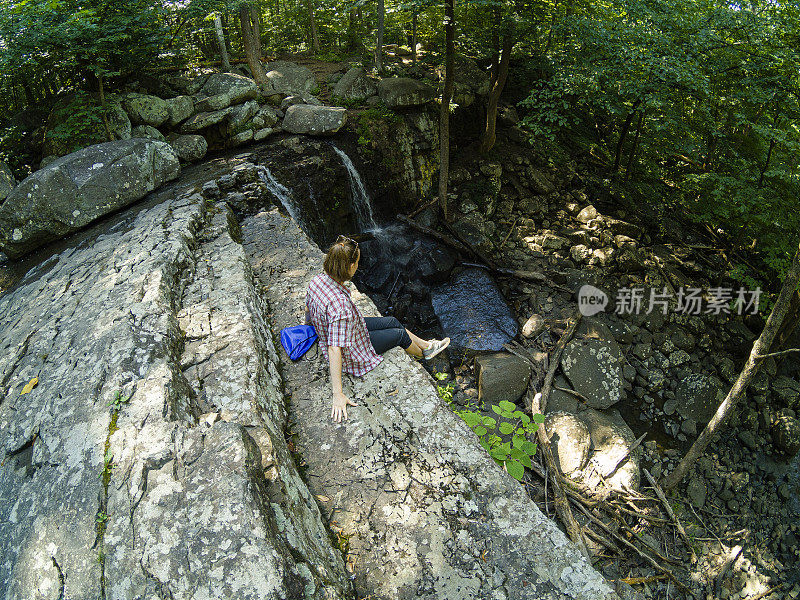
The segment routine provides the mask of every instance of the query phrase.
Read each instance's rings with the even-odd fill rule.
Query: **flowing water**
[[[256,166],[260,178],[267,188],[281,203],[284,208],[292,218],[302,229],[306,229],[298,211],[289,189],[279,182],[277,180],[268,168],[262,165]]]
[[[358,225],[361,231],[373,231],[379,228],[375,221],[372,207],[370,199],[363,182],[359,174],[348,155],[343,151],[333,144],[330,145],[340,157],[348,173],[351,192],[353,209],[356,216]]]

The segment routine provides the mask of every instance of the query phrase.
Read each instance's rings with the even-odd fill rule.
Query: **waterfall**
[[[349,181],[351,190],[353,208],[355,213],[358,225],[361,231],[365,231],[378,229],[377,223],[375,222],[370,199],[363,183],[355,167],[347,154],[335,145],[331,144],[335,152],[341,157],[342,161],[348,172]]]
[[[256,168],[259,174],[260,179],[266,186],[269,191],[278,199],[294,221],[305,230],[305,229],[295,206],[289,189],[276,180],[274,176],[268,168],[257,164]]]

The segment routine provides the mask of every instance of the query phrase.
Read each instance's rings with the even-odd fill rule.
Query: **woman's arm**
[[[333,392],[333,403],[331,416],[336,423],[341,422],[342,417],[347,420],[346,405],[356,406],[356,403],[349,399],[342,391],[342,351],[341,347],[335,346],[329,346],[328,351],[331,383]]]

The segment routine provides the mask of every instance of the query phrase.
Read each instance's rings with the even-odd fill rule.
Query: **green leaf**
[[[498,460],[506,460],[508,456],[508,452],[505,451],[500,447],[490,449],[490,455],[494,458]]]
[[[482,426],[479,426],[474,429],[475,434],[479,436],[480,437],[484,436],[487,432],[486,428]]]
[[[533,415],[533,421],[536,423],[541,424],[545,422],[545,416],[537,413]]]
[[[513,477],[519,481],[521,481],[523,477],[524,473],[524,468],[522,464],[518,461],[514,460],[508,460],[505,464],[507,472]]]
[[[491,407],[492,411],[496,413],[497,414],[502,416],[503,412],[499,406],[497,405],[492,405]]]
[[[503,434],[510,434],[515,430],[514,426],[510,423],[506,422],[502,422],[499,427],[500,433]]]
[[[480,422],[480,415],[476,413],[468,411],[463,411],[465,412],[461,415],[463,419],[470,428],[476,427]]]
[[[531,442],[527,441],[522,445],[522,450],[527,454],[531,456],[535,455],[538,448],[538,444]]]

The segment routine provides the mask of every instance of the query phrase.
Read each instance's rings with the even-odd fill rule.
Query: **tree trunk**
[[[261,49],[261,17],[259,8],[255,5],[251,5],[251,16],[253,28],[253,34],[258,40],[259,45],[259,49]]]
[[[791,300],[797,289],[800,278],[800,247],[798,247],[780,293],[761,334],[754,344],[747,362],[733,386],[709,423],[677,466],[662,482],[662,487],[666,490],[674,489],[690,469],[712,440],[724,427],[730,418],[738,401],[744,394],[749,384],[757,372],[764,357],[769,351],[789,308]]]
[[[440,111],[440,167],[438,193],[440,206],[445,221],[449,220],[447,196],[449,171],[449,122],[450,102],[452,94],[453,84],[454,40],[455,31],[454,16],[454,0],[445,0],[445,18],[444,22],[445,32],[445,78]]]
[[[631,124],[641,101],[637,100],[634,104],[622,127],[617,145],[615,159],[612,169],[612,173],[615,177],[620,165],[623,146]]]
[[[222,70],[227,73],[231,71],[231,67],[226,45],[225,38],[222,26],[222,22],[219,13],[215,13],[214,20],[216,34],[218,42],[222,64]]]
[[[383,65],[382,66],[383,51],[382,47],[383,45],[384,27],[385,9],[384,0],[378,0],[377,5],[377,35],[375,55],[376,68],[379,73],[382,71]]]
[[[496,137],[495,133],[498,102],[507,78],[509,67],[511,51],[514,44],[510,31],[504,35],[503,40],[502,54],[497,71],[497,75],[493,82],[488,101],[487,108],[485,131],[483,137],[480,149],[481,153],[486,153],[494,146]]]
[[[320,53],[320,47],[317,28],[314,16],[314,11],[313,0],[307,0],[307,4],[308,8],[310,24],[310,29],[312,41],[312,48],[314,53]]]
[[[776,143],[774,138],[770,139],[770,143],[766,159],[764,166],[761,170],[758,184],[757,188],[762,189],[765,172],[768,170],[772,152]]]
[[[635,136],[632,148],[629,155],[626,167],[624,181],[629,181],[633,165],[635,154],[637,150],[640,138],[641,131],[643,119],[643,112],[640,112]]]
[[[363,49],[363,43],[359,34],[358,17],[356,9],[350,9],[349,11],[348,24],[346,34],[346,50],[348,53],[359,52]]]
[[[243,4],[239,9],[243,44],[246,58],[254,80],[260,85],[264,85],[268,83],[265,70],[261,62],[261,48],[260,39],[255,34],[255,29],[252,22],[253,14],[249,5]]]
[[[416,65],[417,59],[417,23],[418,15],[415,10],[412,17],[412,49],[411,47],[412,55],[412,64]]]

